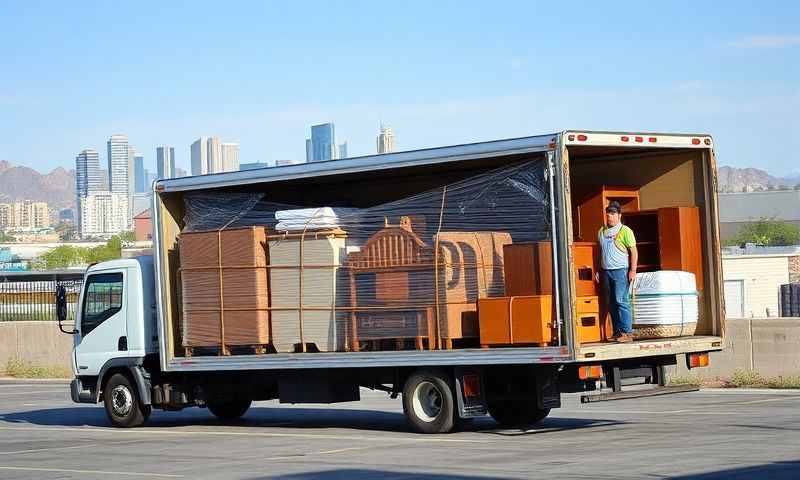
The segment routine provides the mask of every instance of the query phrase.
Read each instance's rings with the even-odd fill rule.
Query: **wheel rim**
[[[431,382],[427,381],[422,381],[415,389],[413,394],[412,403],[415,415],[421,420],[428,423],[435,421],[441,413],[442,409],[443,394],[439,388]]]
[[[123,417],[129,414],[133,405],[133,396],[131,391],[125,385],[118,385],[112,389],[111,396],[111,405],[113,412],[116,416]]]

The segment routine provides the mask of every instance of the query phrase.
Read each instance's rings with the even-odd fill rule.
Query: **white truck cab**
[[[145,381],[149,376],[142,366],[147,355],[158,353],[158,339],[155,311],[153,259],[150,255],[130,259],[123,259],[105,262],[90,266],[86,273],[76,313],[72,367],[75,376],[71,388],[73,401],[95,403],[100,400],[103,382],[116,372],[120,372],[128,382],[139,386],[138,391],[148,396],[150,390]],[[115,392],[123,413],[136,396],[124,386],[117,385]]]

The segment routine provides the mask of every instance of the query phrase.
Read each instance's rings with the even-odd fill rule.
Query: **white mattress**
[[[665,325],[680,325],[697,323],[699,317],[698,296],[695,286],[695,277],[693,273],[680,271],[657,271],[637,274],[631,285],[632,309],[634,327],[639,327]]]

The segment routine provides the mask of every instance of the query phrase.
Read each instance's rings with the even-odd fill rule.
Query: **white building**
[[[395,138],[392,129],[388,127],[381,126],[380,133],[377,137],[377,153],[381,154],[394,152],[395,148]]]
[[[221,143],[221,157],[222,171],[228,172],[231,171],[238,171],[240,167],[240,159],[239,157],[240,147],[238,143]]]
[[[753,318],[776,317],[780,315],[780,285],[800,281],[800,247],[794,247],[752,247],[743,250],[729,247],[723,248],[722,257],[726,318]]]
[[[108,157],[109,189],[112,193],[128,194],[132,193],[130,179],[133,168],[133,156],[130,155],[128,140],[126,135],[117,134],[111,136],[107,143]]]
[[[201,175],[231,171],[237,171],[239,168],[239,144],[235,143],[224,143],[220,141],[219,137],[201,137],[191,145],[191,155],[192,175]]]
[[[129,198],[127,194],[104,191],[90,194],[80,199],[80,206],[81,222],[80,229],[82,237],[109,237],[124,231],[128,230],[130,224],[128,216],[130,208],[129,203]]]
[[[207,155],[208,157],[208,137],[201,137],[193,143],[190,148],[191,168],[191,173],[193,176],[202,175],[209,173],[208,165],[209,166]]]

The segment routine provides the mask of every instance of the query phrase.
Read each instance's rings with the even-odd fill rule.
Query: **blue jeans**
[[[629,284],[628,279],[628,269],[601,270],[602,285],[604,293],[608,301],[608,306],[612,321],[614,335],[618,335],[622,333],[632,333],[632,323],[631,308],[627,294]]]

